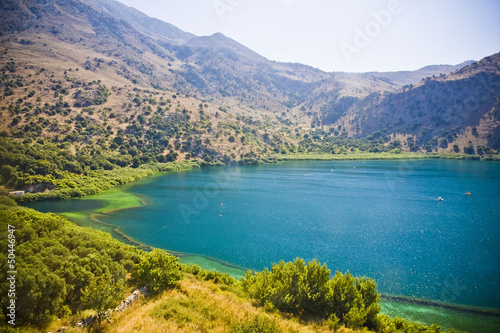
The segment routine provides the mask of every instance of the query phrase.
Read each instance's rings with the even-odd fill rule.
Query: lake
[[[499,326],[498,311],[491,315],[480,315],[475,308],[500,310],[500,163],[478,161],[433,160],[408,160],[404,161],[301,161],[259,166],[231,167],[213,167],[166,174],[126,186],[125,191],[143,199],[144,206],[98,215],[98,221],[118,228],[120,232],[143,244],[193,256],[192,262],[209,259],[246,269],[261,270],[280,260],[290,261],[297,257],[326,263],[333,272],[337,270],[375,279],[380,292],[386,295],[397,295],[407,298],[404,303],[384,301],[384,312],[422,321],[430,316],[442,321],[441,325],[471,331],[478,324],[471,324],[477,317],[487,324],[480,332],[494,332]],[[99,202],[89,199],[34,203],[29,206],[42,211],[67,212],[95,209]],[[433,313],[421,312],[425,300],[440,303],[425,309],[432,309]],[[408,311],[412,306],[421,310]]]

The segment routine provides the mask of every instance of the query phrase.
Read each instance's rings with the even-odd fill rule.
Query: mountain
[[[425,150],[443,150],[459,152],[465,148],[468,152],[487,153],[492,149],[500,149],[500,55],[499,53],[473,63],[450,74],[427,78],[415,86],[411,85],[400,91],[383,94],[375,93],[352,106],[333,126],[343,126],[351,137],[364,137],[382,131],[400,139],[402,146],[414,151],[423,146]]]
[[[176,154],[180,159],[194,157],[211,161],[250,158],[276,153],[319,151],[336,152],[350,150],[390,150],[396,148],[417,151],[440,151],[485,153],[499,149],[496,112],[498,54],[475,63],[428,66],[416,71],[359,73],[327,72],[302,64],[271,61],[220,33],[209,36],[195,36],[113,0],[7,0],[0,3],[0,84],[3,95],[1,102],[0,129],[2,135],[26,142],[49,140],[62,146],[69,144],[71,152],[82,155],[79,167],[69,169],[84,170],[93,164],[82,157],[89,152],[103,154],[98,168],[168,159]],[[481,95],[478,109],[467,108],[468,99]]]
[[[391,81],[400,85],[408,85],[418,83],[421,79],[429,77],[438,76],[445,74],[449,74],[473,63],[475,61],[466,61],[462,63],[457,65],[429,65],[414,71],[383,72],[382,73],[372,72],[367,73],[381,79],[387,79]]]
[[[128,7],[117,1],[99,0],[85,0],[85,2],[93,6],[102,10],[107,14],[114,17],[118,20],[123,20],[129,24],[142,34],[151,35],[154,39],[167,40],[174,44],[182,44],[196,36],[195,35],[185,32],[170,24],[157,19],[152,18],[132,7]]]
[[[255,62],[266,62],[267,59],[237,42],[227,37],[220,33],[216,33],[210,36],[195,37],[190,39],[184,44],[192,49],[197,50],[197,49],[201,50],[208,49],[212,50],[216,52],[218,51],[225,52],[232,55],[236,59],[246,59],[251,60]]]
[[[2,27],[4,31],[32,31],[37,27],[55,35],[70,35],[69,41],[76,40],[84,41],[86,37],[95,41],[99,39],[99,44],[88,45],[94,51],[116,58],[116,54],[111,50],[119,50],[122,59],[114,59],[119,65],[124,59],[127,72],[123,74],[133,82],[152,85],[157,88],[169,88],[174,87],[183,93],[200,94],[207,98],[233,96],[255,107],[263,106],[261,100],[272,99],[272,108],[279,108],[281,112],[304,101],[304,96],[308,96],[318,90],[319,85],[324,90],[363,97],[377,90],[394,90],[406,84],[415,83],[427,75],[438,75],[453,70],[453,67],[438,66],[415,72],[351,74],[343,73],[326,73],[310,67],[297,64],[276,63],[268,60],[238,43],[220,34],[198,37],[182,31],[171,25],[149,17],[138,11],[115,1],[105,0],[65,1],[53,1],[49,3],[30,1],[10,0],[3,5],[5,15]],[[152,53],[154,57],[144,57],[147,61],[137,58],[143,53]],[[171,73],[170,68],[177,75],[174,80],[167,80]],[[173,64],[168,69],[163,60],[167,60]],[[275,91],[277,96],[269,95],[269,91]],[[90,31],[93,35],[81,34]],[[262,91],[262,85],[268,92]],[[248,95],[256,95],[250,99]]]

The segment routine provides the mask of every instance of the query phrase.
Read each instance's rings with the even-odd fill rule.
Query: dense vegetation
[[[441,132],[442,137],[431,138],[429,144],[413,136],[398,137],[385,128],[356,139],[349,135],[349,124],[325,126],[311,114],[313,121],[309,129],[302,124],[308,121],[290,113],[257,112],[241,107],[227,107],[171,91],[141,89],[136,86],[108,86],[101,81],[81,78],[79,68],[51,71],[11,58],[0,69],[0,186],[10,190],[23,190],[32,193],[20,199],[26,201],[65,198],[93,194],[108,188],[160,171],[191,167],[204,164],[255,164],[271,162],[297,154],[328,154],[335,158],[339,156],[374,153],[404,154],[410,152],[434,152],[439,145],[443,146],[456,139],[459,131],[455,129]],[[453,157],[496,159],[497,152],[489,147],[469,146]],[[102,58],[96,58],[88,64],[103,64]],[[164,164],[179,161],[194,161],[183,164]]]
[[[16,291],[17,301],[16,323],[20,326],[29,325],[42,327],[52,320],[54,316],[64,316],[82,310],[82,293],[94,280],[106,276],[110,285],[124,280],[126,275],[139,261],[139,251],[133,247],[125,245],[111,238],[109,234],[87,228],[81,228],[61,217],[51,214],[43,214],[30,209],[2,207],[0,211],[1,230],[7,230],[7,224],[15,227],[15,248],[17,279]],[[7,284],[1,283],[1,303],[4,317],[7,303]],[[7,235],[1,232],[1,248],[7,248]],[[4,250],[0,255],[2,262],[7,262],[6,254]],[[2,281],[6,281],[6,270],[2,270]]]
[[[63,149],[51,143],[38,144],[40,143],[29,144],[5,138],[0,138],[0,183],[9,188],[18,189],[26,189],[29,193],[17,199],[22,202],[27,202],[45,199],[63,199],[73,197],[78,197],[95,194],[109,188],[143,178],[158,172],[179,170],[199,167],[198,163],[194,161],[160,163],[125,166],[112,165],[108,168],[97,167],[93,169],[92,165],[100,160],[81,155],[72,154],[68,149]]]
[[[323,127],[316,118],[310,129],[301,129],[290,114],[230,114],[225,107],[219,107],[179,94],[120,87],[108,87],[99,81],[88,81],[72,78],[70,69],[59,79],[41,69],[25,66],[23,70],[34,74],[22,75],[16,61],[10,61],[1,69],[0,82],[3,92],[0,117],[3,126],[0,132],[0,183],[3,191],[17,189],[29,192],[15,199],[19,202],[86,196],[160,172],[187,169],[206,165],[257,164],[297,158],[405,158],[422,156],[406,152],[409,138],[403,142],[382,130],[360,139],[349,138],[344,126]],[[177,259],[159,250],[148,253],[119,243],[106,234],[78,227],[58,216],[12,207],[12,199],[0,195],[2,229],[7,223],[16,226],[18,269],[18,303],[17,324],[37,330],[44,328],[58,318],[75,318],[91,309],[101,323],[110,315],[106,310],[114,307],[132,288],[148,286],[150,296],[160,297],[165,290],[178,288],[180,279],[186,276],[220,285],[245,300],[254,299],[262,313],[243,320],[223,317],[231,332],[282,332],[283,328],[265,314],[271,314],[286,318],[297,318],[302,323],[317,322],[333,331],[342,325],[355,329],[370,329],[382,332],[437,332],[441,330],[381,316],[375,281],[337,272],[333,277],[326,267],[315,261],[306,263],[299,259],[292,263],[280,263],[260,273],[250,273],[240,282],[228,275],[179,264]],[[216,323],[215,315],[192,315],[200,307],[209,314],[207,299],[206,304],[184,303],[165,305],[156,309],[154,317],[162,320],[179,319],[180,313],[190,313],[180,318]],[[452,155],[453,158],[488,158],[494,151],[485,149],[483,154]],[[6,284],[2,284],[1,306],[5,309]],[[409,150],[420,151],[421,147],[414,141]],[[110,100],[119,95],[120,105],[110,104]],[[51,91],[50,95],[38,94],[39,90]],[[2,234],[1,247],[8,241]]]

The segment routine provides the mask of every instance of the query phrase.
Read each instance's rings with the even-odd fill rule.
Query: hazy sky
[[[220,32],[248,47],[271,60],[302,63],[328,71],[347,71],[351,72],[413,70],[431,64],[457,64],[467,60],[477,60],[500,51],[500,0],[118,0],[123,3],[199,36]]]

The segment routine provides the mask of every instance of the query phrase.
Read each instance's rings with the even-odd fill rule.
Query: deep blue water
[[[261,166],[204,168],[185,172],[170,173],[133,186],[126,190],[142,197],[146,204],[142,207],[115,212],[100,218],[103,222],[118,226],[123,233],[145,244],[178,252],[207,256],[247,268],[261,270],[280,260],[288,261],[298,257],[310,260],[314,258],[326,263],[332,271],[349,271],[355,275],[365,275],[376,280],[382,293],[465,305],[500,309],[500,163],[476,161],[419,160],[414,161],[303,161]]]

